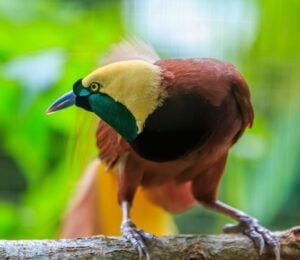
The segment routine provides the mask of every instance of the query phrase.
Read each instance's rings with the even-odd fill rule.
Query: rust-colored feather
[[[223,100],[228,93],[229,89],[229,75],[233,70],[233,66],[227,63],[214,59],[205,58],[201,59],[177,59],[161,60],[155,63],[162,68],[164,79],[162,83],[170,95],[174,95],[179,92],[188,92],[192,91],[199,95],[203,96],[215,106],[220,105]]]
[[[112,128],[108,125],[105,121],[101,120],[98,127],[96,134],[97,145],[99,149],[99,157],[103,160],[105,161],[109,168],[113,167],[118,161],[126,152],[129,148],[129,146],[121,136]]]

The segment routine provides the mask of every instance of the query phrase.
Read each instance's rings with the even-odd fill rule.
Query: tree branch
[[[129,243],[120,238],[115,237],[96,236],[71,240],[64,239],[58,240],[26,240],[12,241],[4,240],[0,241],[0,259],[25,259],[49,258],[54,259],[89,259],[93,258],[108,259],[138,259],[137,251],[133,249]],[[258,251],[254,246],[251,240],[242,235],[235,235],[224,234],[220,235],[181,235],[169,237],[160,237],[161,245],[153,244],[149,244],[149,250],[153,259],[215,259],[213,260],[223,259],[238,260],[243,259],[275,259],[272,253],[265,249],[263,256],[259,258]],[[300,225],[284,232],[275,232],[281,243],[281,256],[283,260],[300,259]]]

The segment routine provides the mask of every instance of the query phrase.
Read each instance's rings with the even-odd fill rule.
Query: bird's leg
[[[235,232],[239,231],[243,233],[253,240],[255,244],[259,249],[259,254],[262,255],[265,245],[266,245],[272,249],[276,257],[276,260],[280,260],[280,245],[277,239],[270,231],[258,224],[257,220],[241,211],[240,211],[221,202],[216,199],[216,195],[218,186],[223,173],[226,160],[226,155],[224,155],[217,163],[206,172],[198,176],[193,180],[192,189],[193,194],[197,200],[205,206],[213,209],[226,215],[231,217],[240,223],[237,225],[233,225],[225,227],[225,232]]]
[[[131,204],[126,201],[121,202],[121,203],[123,218],[122,217],[121,231],[123,236],[131,242],[137,249],[139,253],[139,258],[141,259],[144,255],[147,260],[150,260],[150,255],[145,244],[144,240],[147,239],[151,240],[155,240],[157,239],[154,235],[147,233],[140,229],[136,227],[136,226],[132,221],[129,214],[130,210],[130,205]]]
[[[143,173],[138,170],[137,162],[136,164],[132,158],[130,161],[128,157],[127,160],[124,160],[124,165],[120,168],[119,181],[119,202],[121,206],[122,212],[121,234],[138,250],[140,259],[144,256],[147,260],[151,259],[145,243],[146,239],[154,241],[158,239],[153,235],[149,234],[138,228],[136,226],[131,219],[130,214],[131,205],[137,188],[142,178]]]
[[[242,232],[254,241],[255,245],[259,248],[259,254],[262,255],[266,243],[272,249],[275,255],[276,260],[280,260],[280,246],[279,242],[275,236],[267,229],[262,226],[258,223],[258,220],[248,215],[243,212],[223,203],[217,200],[209,203],[204,203],[204,205],[220,212],[231,217],[240,223],[237,225],[227,225],[223,228],[225,233],[233,233]]]

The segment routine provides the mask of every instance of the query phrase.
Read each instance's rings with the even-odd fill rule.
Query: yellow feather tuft
[[[99,166],[99,173],[97,182],[98,184],[98,198],[99,204],[98,209],[99,219],[99,223],[101,227],[102,234],[107,235],[120,235],[120,225],[122,216],[121,213],[121,209],[117,202],[118,185],[116,173],[112,171],[105,172],[105,164],[102,162]],[[176,233],[176,228],[171,216],[162,209],[152,203],[149,199],[146,193],[141,187],[139,187],[136,194],[131,210],[131,216],[134,223],[140,228],[152,234],[160,236],[161,235],[171,235]]]
[[[106,171],[107,166],[103,161],[95,160],[89,165],[84,173],[68,210],[64,217],[62,225],[59,234],[60,238],[75,238],[84,236],[88,236],[100,234],[107,235],[120,235],[120,228],[122,216],[117,196],[118,192],[118,188],[117,173],[113,170]],[[131,216],[133,221],[138,227],[143,229],[147,232],[157,235],[171,235],[176,233],[176,227],[170,214],[165,211],[151,202],[146,192],[140,187],[137,191],[131,210]]]

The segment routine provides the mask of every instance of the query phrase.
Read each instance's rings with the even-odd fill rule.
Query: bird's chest
[[[146,120],[144,129],[130,145],[142,158],[152,161],[161,162],[166,162],[176,160],[187,155],[192,151],[204,144],[217,126],[217,123],[221,113],[220,107],[215,107],[202,97],[194,93],[188,93],[167,99],[162,106],[156,109]]]
[[[208,144],[200,151],[195,151],[189,154],[183,158],[178,160],[166,162],[155,162],[147,161],[142,164],[143,172],[143,179],[141,184],[146,187],[161,185],[170,181],[175,181],[175,183],[182,183],[193,180],[196,177],[206,172],[226,153],[229,147],[224,144],[219,146],[212,147]]]

